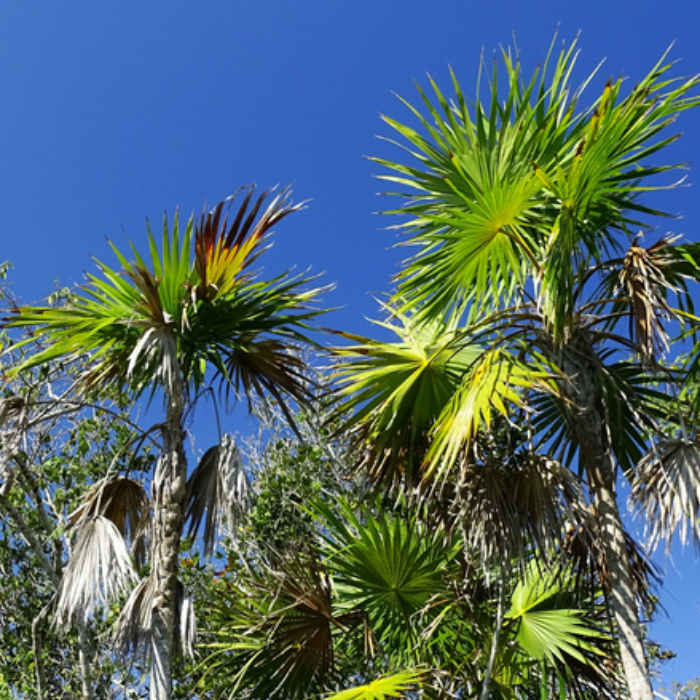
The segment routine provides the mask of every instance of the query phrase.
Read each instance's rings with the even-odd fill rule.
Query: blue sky
[[[671,57],[682,59],[676,74],[700,73],[699,12],[694,1],[664,3],[591,0],[587,2],[503,0],[499,5],[452,0],[416,1],[260,0],[256,2],[123,1],[118,2],[13,2],[0,5],[0,209],[3,213],[1,258],[13,262],[13,292],[29,303],[51,292],[56,278],[63,286],[78,283],[94,267],[89,255],[112,261],[106,238],[123,245],[126,235],[138,244],[144,240],[146,216],[157,226],[164,211],[200,212],[205,201],[212,205],[245,183],[293,185],[296,200],[311,200],[307,209],[283,222],[266,262],[268,271],[309,267],[337,285],[327,303],[342,307],[327,323],[353,332],[369,332],[364,317],[377,315],[375,297],[388,289],[403,252],[391,248],[397,237],[374,212],[392,205],[375,194],[384,188],[374,177],[381,170],[364,156],[402,157],[395,148],[375,137],[391,135],[378,114],[410,120],[394,93],[415,101],[414,79],[425,84],[426,71],[445,86],[451,64],[467,94],[473,94],[481,52],[490,59],[498,45],[517,43],[528,70],[543,59],[555,31],[568,43],[580,33],[580,78],[606,59],[593,90],[610,76],[642,77],[672,42]],[[668,563],[667,590],[662,596],[671,620],[656,624],[651,635],[674,649],[679,657],[662,669],[665,683],[700,675],[695,640],[700,618],[700,577],[693,551],[675,552],[675,568]],[[663,195],[658,203],[683,217],[668,228],[696,241],[700,227],[700,108],[678,120],[685,137],[674,147],[676,159],[691,162],[687,187]]]

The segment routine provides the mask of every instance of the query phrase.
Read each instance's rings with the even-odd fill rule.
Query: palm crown
[[[304,388],[295,354],[288,352],[290,341],[302,340],[306,321],[316,313],[306,306],[319,295],[320,289],[302,289],[309,279],[284,275],[268,281],[257,280],[250,267],[265,249],[271,228],[302,205],[290,205],[287,189],[277,196],[262,210],[269,193],[263,193],[250,206],[254,191],[249,188],[231,224],[223,212],[235,200],[235,195],[202,215],[197,225],[190,219],[182,236],[176,216],[171,231],[165,218],[160,252],[149,227],[150,267],[132,245],[133,262],[111,245],[122,267],[117,271],[98,261],[101,276],[88,275],[88,284],[64,307],[18,307],[16,317],[5,320],[9,326],[34,326],[46,342],[46,349],[32,356],[24,366],[37,365],[58,357],[72,357],[91,352],[95,361],[83,378],[83,387],[104,392],[127,389],[137,396],[155,381],[170,393],[178,366],[185,383],[201,389],[208,368],[213,368],[223,383],[247,391],[287,392],[302,400]]]

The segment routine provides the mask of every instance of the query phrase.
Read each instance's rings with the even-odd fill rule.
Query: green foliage
[[[267,282],[256,280],[248,268],[263,251],[272,226],[300,207],[290,205],[288,190],[273,199],[266,209],[260,211],[269,193],[263,193],[250,205],[254,188],[249,188],[230,227],[223,210],[235,197],[220,203],[212,212],[204,212],[197,227],[191,218],[181,236],[177,215],[171,227],[165,217],[160,250],[150,227],[148,232],[149,260],[142,258],[135,246],[131,245],[132,262],[111,245],[121,267],[114,269],[98,261],[101,276],[88,275],[88,285],[58,306],[17,307],[16,314],[4,320],[6,327],[34,327],[46,344],[13,373],[59,358],[74,359],[90,352],[94,363],[80,376],[83,390],[120,393],[126,390],[133,402],[146,388],[153,390],[155,381],[171,396],[180,370],[185,383],[202,389],[208,368],[219,375],[226,396],[232,384],[237,395],[270,394],[280,399],[280,390],[303,400],[306,389],[297,377],[302,365],[288,352],[290,340],[303,341],[307,321],[319,312],[307,307],[319,296],[320,289],[303,290],[309,279],[284,275]]]
[[[332,695],[326,696],[325,700],[382,700],[395,697],[400,698],[405,697],[407,693],[420,683],[422,676],[420,672],[410,671],[405,671],[372,681],[367,684],[339,692]]]
[[[666,213],[641,201],[642,194],[675,186],[669,175],[683,166],[666,159],[667,148],[678,136],[670,130],[678,114],[697,106],[700,77],[672,78],[666,56],[628,90],[621,80],[609,81],[584,105],[584,87],[590,92],[594,74],[578,89],[572,82],[577,55],[575,43],[556,52],[554,42],[543,65],[527,77],[517,55],[502,49],[489,74],[482,64],[475,97],[469,101],[453,73],[449,95],[432,78],[415,105],[406,102],[413,124],[386,118],[406,161],[379,160],[403,205],[386,212],[398,218],[411,250],[385,310],[398,339],[391,343],[347,335],[353,344],[338,351],[337,373],[359,462],[373,481],[402,496],[419,493],[425,509],[462,528],[466,563],[505,573],[513,559],[565,557],[582,577],[603,585],[624,639],[622,658],[634,697],[652,698],[649,676],[638,672],[644,663],[642,638],[627,621],[638,616],[630,591],[644,596],[647,572],[623,528],[614,494],[619,473],[634,481],[637,500],[657,522],[656,535],[698,533],[698,440],[679,420],[664,418],[680,386],[695,384],[699,353],[671,375],[660,364],[673,336],[697,338],[698,318],[691,313],[693,289],[700,280],[700,245],[669,235],[643,247],[641,231]],[[537,604],[517,617],[521,647],[557,671],[559,682],[576,689],[575,674],[594,637],[580,639],[579,615],[550,610],[537,595]],[[512,633],[513,616],[502,626],[499,594],[488,665],[481,683],[484,698],[497,671],[502,636]],[[517,456],[504,464],[493,447],[503,422],[524,428]],[[566,654],[567,643],[577,637],[576,654]],[[508,578],[499,584],[503,594],[514,585]],[[522,580],[516,596],[530,596]],[[540,621],[553,637],[538,633]]]

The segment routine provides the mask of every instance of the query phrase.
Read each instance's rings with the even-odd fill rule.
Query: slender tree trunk
[[[81,680],[82,700],[94,700],[92,676],[92,666],[94,654],[89,641],[85,623],[81,618],[78,623],[79,645],[79,662],[81,673]]]
[[[182,384],[180,379],[170,388],[166,420],[162,429],[163,443],[163,454],[156,467],[153,483],[152,505],[153,509],[151,574],[154,591],[152,615],[152,650],[150,680],[150,700],[169,700],[172,696],[172,670],[177,624],[176,600],[177,596],[180,547],[184,523],[186,486],[186,462],[182,424],[184,397]]]
[[[617,469],[611,449],[608,430],[615,427],[607,425],[603,401],[596,388],[593,349],[585,341],[577,343],[577,348],[566,352],[562,367],[567,375],[571,400],[574,405],[572,426],[578,440],[580,459],[588,479],[589,489],[595,505],[599,539],[605,556],[609,578],[607,585],[617,627],[621,658],[630,696],[635,700],[653,700],[654,696],[644,652],[643,639],[627,553],[624,530],[620,516],[616,494]]]

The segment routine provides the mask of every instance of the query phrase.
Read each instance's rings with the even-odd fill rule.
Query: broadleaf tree
[[[120,688],[137,686],[143,665],[120,662],[104,634],[110,607],[102,607],[92,620],[84,620],[68,633],[61,632],[52,613],[66,583],[70,556],[76,546],[72,516],[93,486],[115,469],[126,470],[132,483],[138,484],[153,467],[152,442],[130,422],[128,412],[117,404],[90,404],[71,389],[83,363],[51,363],[21,373],[4,384],[0,401],[0,569],[4,577],[0,600],[0,664],[10,697],[71,698],[79,695],[85,698],[119,697]],[[17,349],[3,332],[3,373],[24,361],[36,348]]]

